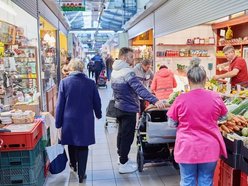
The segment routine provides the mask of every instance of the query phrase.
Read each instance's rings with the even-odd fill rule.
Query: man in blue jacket
[[[95,79],[96,85],[98,80],[98,79],[101,72],[105,67],[103,60],[100,54],[98,53],[90,60],[94,61],[94,69]]]
[[[144,99],[155,105],[159,108],[163,108],[165,106],[163,101],[158,101],[158,99],[151,94],[142,84],[137,77],[132,67],[133,63],[133,50],[125,47],[120,49],[119,54],[119,60],[116,60],[113,65],[113,70],[111,76],[111,84],[113,91],[115,102],[115,106],[117,109],[117,119],[119,124],[117,140],[117,152],[119,156],[120,165],[119,166],[119,173],[123,174],[133,172],[137,170],[137,164],[128,159],[128,156],[134,137],[136,121],[136,115],[140,110],[139,96]]]

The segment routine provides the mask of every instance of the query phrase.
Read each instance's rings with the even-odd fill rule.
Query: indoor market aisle
[[[102,100],[102,104],[103,118],[100,120],[96,120],[95,128],[96,140],[96,144],[91,146],[90,147],[87,169],[87,178],[82,185],[78,183],[77,174],[71,171],[70,181],[69,186],[83,185],[88,186],[154,186],[179,186],[179,172],[175,170],[172,166],[157,165],[145,164],[144,171],[141,173],[137,171],[131,174],[118,174],[118,158],[116,150],[116,140],[117,128],[113,125],[111,123],[105,131],[104,125],[105,123],[105,112],[108,102],[112,95],[112,90],[109,83],[107,88],[99,88],[99,92]],[[130,157],[132,160],[136,160],[136,156],[137,148],[134,142],[130,153]]]

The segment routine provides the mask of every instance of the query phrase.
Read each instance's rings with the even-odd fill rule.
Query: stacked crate
[[[0,138],[4,141],[1,149],[0,147],[0,185],[3,186],[17,185],[20,186],[43,186],[45,178],[44,175],[44,147],[42,139],[42,123],[38,120],[34,125],[31,131],[25,132],[9,132],[0,134]]]

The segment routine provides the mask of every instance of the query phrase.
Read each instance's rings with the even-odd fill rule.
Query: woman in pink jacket
[[[177,132],[174,153],[175,161],[179,164],[181,177],[180,186],[213,186],[213,176],[217,161],[221,155],[227,157],[226,148],[221,134],[218,128],[217,120],[227,114],[227,109],[219,95],[213,91],[205,90],[204,87],[206,80],[206,73],[204,69],[199,66],[199,60],[195,59],[187,73],[187,77],[189,82],[190,92],[184,93],[177,97],[167,113],[169,124],[177,126]]]
[[[160,66],[160,67],[158,72],[156,72],[151,85],[151,90],[159,100],[165,99],[169,98],[169,96],[173,91],[173,87],[174,89],[177,85],[173,72],[168,69],[167,66],[164,65]]]

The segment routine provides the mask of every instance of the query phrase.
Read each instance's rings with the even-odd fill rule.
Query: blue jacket
[[[116,60],[113,65],[113,70],[111,76],[111,85],[112,87],[115,100],[115,107],[123,111],[132,112],[139,112],[140,110],[140,105],[138,96],[148,101],[153,104],[154,104],[159,100],[154,96],[144,87],[135,74],[134,70],[129,65],[129,64],[121,60]]]
[[[95,71],[99,71],[99,72],[103,70],[105,67],[105,65],[104,64],[101,56],[97,54],[98,55],[96,55],[90,60],[94,61],[94,69]]]
[[[101,102],[99,94],[94,81],[89,79],[82,73],[69,74],[70,75],[61,81],[59,88],[57,104],[56,109],[56,119],[55,123],[57,128],[62,128],[62,134],[61,143],[66,144],[78,146],[87,146],[95,143],[94,124],[94,112],[97,118],[102,118],[101,106]]]

